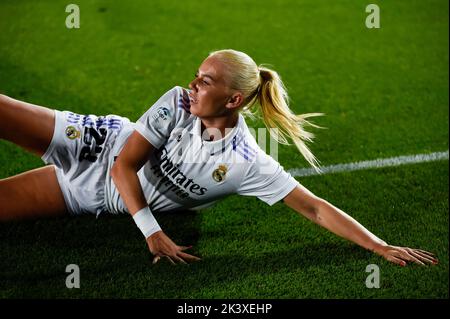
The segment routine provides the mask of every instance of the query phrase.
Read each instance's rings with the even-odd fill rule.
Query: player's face
[[[226,107],[232,93],[227,83],[227,76],[224,64],[213,56],[206,58],[197,71],[195,79],[189,84],[189,88],[191,89],[190,98],[191,105],[190,110],[191,113],[201,118],[213,118],[227,115],[232,111]]]

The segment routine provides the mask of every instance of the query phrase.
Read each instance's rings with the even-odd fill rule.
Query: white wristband
[[[155,218],[151,212],[149,207],[147,206],[146,206],[133,215],[133,218],[136,224],[146,238],[150,236],[154,233],[161,230],[161,229]]]

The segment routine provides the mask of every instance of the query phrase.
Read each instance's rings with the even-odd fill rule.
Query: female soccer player
[[[437,259],[427,251],[389,245],[370,232],[350,216],[306,189],[260,148],[251,134],[242,114],[259,106],[266,128],[278,128],[277,140],[282,143],[292,140],[305,158],[319,172],[316,159],[304,143],[311,140],[314,135],[304,130],[305,124],[317,127],[305,119],[321,113],[295,115],[290,111],[286,92],[277,72],[264,67],[258,67],[247,54],[233,50],[222,50],[211,53],[202,63],[188,89],[175,87],[167,92],[135,123],[116,115],[101,116],[81,115],[66,111],[53,110],[0,95],[0,138],[10,141],[40,156],[45,163],[53,164],[0,180],[0,220],[88,213],[130,213],[145,237],[155,262],[164,256],[174,263],[191,262],[200,259],[186,252],[189,247],[178,246],[162,231],[152,213],[183,208],[195,209],[209,205],[230,193],[257,197],[270,205],[282,200],[285,204],[304,216],[334,233],[382,256],[389,261],[404,266],[409,262],[420,264],[437,263]]]

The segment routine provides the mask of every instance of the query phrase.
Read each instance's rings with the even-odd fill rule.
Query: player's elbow
[[[330,211],[331,204],[327,201],[323,199],[320,199],[315,206],[314,212],[314,222],[320,225],[323,225],[329,219],[330,213],[329,215]]]
[[[299,215],[301,215],[306,218],[315,223],[318,223],[320,220],[319,216],[320,210],[321,205],[319,201],[315,201],[313,202],[302,202],[296,205],[291,207],[295,209]]]
[[[111,177],[116,184],[119,182],[129,174],[136,174],[137,172],[129,165],[118,159],[117,159],[112,166],[110,172]]]
[[[315,223],[320,225],[322,223],[323,219],[322,212],[327,203],[325,200],[318,197],[317,197],[313,199],[315,200],[311,200],[307,202],[303,202],[301,206],[298,210],[299,213],[308,219]]]

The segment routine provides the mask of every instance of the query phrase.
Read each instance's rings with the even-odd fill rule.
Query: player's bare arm
[[[432,253],[422,250],[405,247],[391,246],[384,241],[373,234],[357,221],[346,213],[334,206],[329,202],[318,197],[301,185],[300,185],[284,198],[284,203],[308,219],[332,232],[337,235],[353,242],[364,248],[372,251],[380,255],[389,261],[399,265],[404,266],[409,262],[413,262],[420,265],[431,264],[436,264],[438,261]]]
[[[131,215],[133,216],[147,205],[137,174],[137,173],[147,161],[150,155],[154,152],[155,148],[139,133],[136,130],[129,138],[127,142],[117,158],[111,170],[111,176],[115,183]],[[185,263],[199,260],[199,258],[184,252],[189,247],[180,246],[176,245],[162,230],[158,230],[146,238],[147,243],[150,250],[154,256],[153,263],[155,263],[162,257],[166,257],[172,264],[181,263]]]

